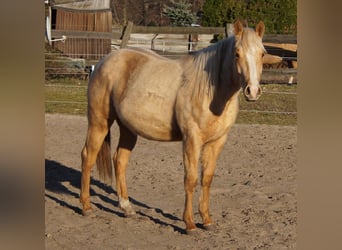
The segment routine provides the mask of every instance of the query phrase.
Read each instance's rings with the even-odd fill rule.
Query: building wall
[[[52,12],[55,17],[52,17],[53,22],[52,27],[57,30],[78,31],[101,32],[111,32],[112,26],[112,14],[110,10],[79,10],[54,7],[54,11]],[[76,58],[95,59],[100,59],[111,51],[111,40],[107,38],[79,38],[75,36],[73,37],[69,37],[63,42],[58,42],[54,43],[54,46],[70,57]]]

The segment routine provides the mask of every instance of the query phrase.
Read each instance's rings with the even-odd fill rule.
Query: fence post
[[[155,34],[151,41],[151,50],[155,50],[155,46],[154,41],[157,37],[159,34]]]
[[[125,48],[127,46],[130,36],[133,26],[133,22],[129,21],[127,25],[124,30],[122,40],[120,47],[121,48]]]
[[[234,35],[234,25],[230,23],[227,23],[225,29],[225,33],[226,37],[230,37],[230,36]]]

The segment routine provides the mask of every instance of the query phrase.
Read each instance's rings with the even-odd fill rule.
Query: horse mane
[[[188,57],[190,57],[190,62],[184,70],[184,77],[188,84],[193,84],[193,88],[192,98],[195,98],[201,100],[206,96],[208,96],[210,100],[214,97],[215,91],[218,88],[223,76],[222,71],[223,67],[229,67],[229,65],[224,65],[231,60],[224,60],[227,58],[232,57],[231,53],[235,42],[235,37],[224,39],[208,47],[201,50],[190,53]],[[225,68],[225,77],[229,77],[230,75],[228,72],[229,68]]]

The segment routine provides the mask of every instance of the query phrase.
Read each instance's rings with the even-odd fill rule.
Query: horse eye
[[[239,53],[236,52],[235,55],[236,58],[239,58],[239,56],[240,58]]]
[[[265,53],[262,53],[262,57],[266,56],[265,55]]]

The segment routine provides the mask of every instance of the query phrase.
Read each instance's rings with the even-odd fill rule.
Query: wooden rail
[[[228,36],[231,29],[230,24],[225,27],[171,27],[165,26],[160,27],[144,26],[133,26],[131,33],[135,33],[158,34],[222,34]],[[294,35],[272,34],[265,34],[263,41],[266,42],[272,43],[297,44],[297,37]]]
[[[95,32],[85,31],[65,30],[51,30],[51,37],[55,38],[56,37],[62,37],[63,35],[67,37],[68,38],[88,38],[95,39],[93,38],[106,39],[116,39],[119,37],[117,36],[113,36],[113,34],[108,32]]]
[[[126,36],[128,36],[132,33],[153,34],[216,34],[229,35],[231,29],[228,24],[227,27],[175,27],[163,26],[159,27],[149,26],[134,26],[133,24],[129,24],[124,27],[113,27],[111,32],[97,32],[85,31],[63,30],[51,30],[51,37],[60,37],[63,35],[74,38],[103,38],[118,39],[122,39],[126,32]],[[294,35],[268,34],[264,34],[263,42],[272,43],[293,44],[297,44],[297,37]],[[131,29],[127,29],[128,26],[131,26]]]

